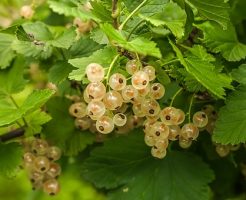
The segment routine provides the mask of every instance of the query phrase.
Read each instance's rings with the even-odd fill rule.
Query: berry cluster
[[[25,5],[21,7],[20,12],[20,16],[24,18],[25,19],[31,19],[32,18],[34,14],[34,10],[33,10],[32,6],[28,5]]]
[[[162,84],[155,82],[156,76],[154,67],[149,65],[144,67],[136,60],[129,60],[126,65],[126,70],[130,76],[129,78],[119,73],[115,73],[110,76],[105,78],[104,68],[100,65],[96,63],[89,64],[86,68],[86,73],[87,77],[90,82],[83,92],[83,99],[71,105],[69,109],[70,114],[75,117],[75,126],[82,130],[90,129],[93,132],[97,131],[102,134],[108,134],[114,131],[119,134],[128,133],[131,129],[143,126],[145,135],[145,141],[147,145],[152,147],[151,152],[154,157],[160,158],[164,158],[166,154],[166,150],[168,146],[169,140],[173,141],[179,139],[179,145],[183,148],[187,148],[191,145],[192,140],[196,140],[199,134],[199,128],[204,128],[208,122],[208,118],[206,113],[202,111],[195,113],[193,117],[193,123],[188,123],[180,127],[185,119],[185,113],[180,109],[170,106],[162,109],[158,101],[165,95],[165,88]]]
[[[48,145],[47,141],[40,139],[35,139],[32,141],[25,141],[24,146],[25,152],[23,156],[23,166],[27,171],[34,190],[43,188],[44,192],[50,195],[56,195],[59,191],[59,184],[57,179],[61,173],[61,168],[59,164],[55,163],[55,161],[59,160],[61,156],[61,151],[59,147],[53,146]]]

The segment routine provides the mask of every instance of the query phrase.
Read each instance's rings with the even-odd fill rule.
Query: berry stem
[[[188,112],[188,118],[190,124],[191,121],[191,111],[194,100],[195,94],[193,94],[191,98]]]
[[[105,76],[106,84],[107,86],[108,84],[110,73],[113,67],[120,55],[118,53],[114,58],[110,65],[108,70],[107,73],[106,78]]]
[[[18,128],[20,129],[13,130],[0,136],[0,142],[5,142],[15,138],[21,137],[23,136],[25,132],[23,128]]]
[[[144,6],[144,4],[149,0],[145,0],[135,8],[128,16],[122,23],[119,27],[119,30],[122,30],[123,28],[133,15],[143,6]]]
[[[173,105],[175,99],[178,95],[179,94],[180,94],[183,89],[184,88],[180,88],[174,95],[171,100],[170,107]]]
[[[138,27],[144,22],[146,21],[142,20],[137,24],[136,25],[133,29],[132,29],[127,38],[127,42],[131,37],[131,36]]]

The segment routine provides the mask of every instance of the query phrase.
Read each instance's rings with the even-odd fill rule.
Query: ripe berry
[[[221,157],[225,157],[230,153],[230,149],[229,146],[225,145],[218,144],[217,146],[216,144],[216,149],[215,149],[219,156]]]
[[[36,171],[35,170],[31,170],[29,173],[29,178],[31,182],[31,183],[35,183],[38,182],[43,181],[44,177],[44,174]]]
[[[154,146],[151,148],[151,152],[152,156],[157,158],[162,159],[166,156],[166,149],[162,150],[158,149],[158,148]]]
[[[116,91],[111,91],[107,92],[103,100],[104,103],[106,108],[110,110],[115,110],[121,107],[123,103],[123,99],[120,93]]]
[[[147,146],[154,146],[156,142],[156,140],[154,136],[150,134],[146,133],[144,139],[145,142]]]
[[[127,85],[122,91],[121,93],[123,98],[126,102],[128,102],[135,98],[137,98],[138,94],[138,90],[136,89],[131,85]]]
[[[34,163],[34,169],[38,172],[42,173],[47,172],[50,166],[50,162],[47,157],[43,156],[39,156],[35,158]]]
[[[35,159],[35,155],[30,152],[26,152],[23,156],[24,166],[28,168],[31,167]]]
[[[181,137],[179,139],[179,146],[184,149],[185,149],[189,148],[192,144],[192,140]]]
[[[148,83],[147,87],[146,87],[142,89],[138,89],[138,93],[140,97],[144,97],[148,95],[150,91],[150,86]]]
[[[55,179],[51,179],[47,180],[43,185],[43,188],[44,192],[52,196],[57,194],[59,192],[60,188],[58,181]]]
[[[99,118],[96,122],[96,127],[99,132],[103,134],[108,134],[112,132],[114,128],[114,124],[113,119],[107,116],[103,116]]]
[[[48,171],[47,170],[46,175],[49,179],[52,178],[57,178],[61,173],[61,168],[59,164],[52,162],[51,164],[50,162],[50,167]]]
[[[141,104],[133,104],[132,109],[132,110],[134,114],[135,115],[139,117],[144,117],[145,115],[146,114],[142,111]]]
[[[60,159],[62,153],[60,148],[55,146],[50,146],[52,147],[49,147],[47,151],[47,155],[46,155],[48,159],[52,161],[56,161]]]
[[[149,78],[149,82],[150,81],[154,80],[156,76],[155,75],[155,68],[152,66],[149,65],[145,67],[144,66],[143,71],[148,74]]]
[[[48,147],[48,143],[45,140],[41,139],[37,139],[33,140],[33,141],[31,145],[32,152],[37,155],[44,155],[47,151]]]
[[[157,121],[157,122],[154,123],[151,128],[150,131],[155,137],[157,140],[162,139],[160,140],[166,139],[168,138],[169,132],[169,127],[162,122]]]
[[[87,77],[90,82],[99,82],[103,80],[104,76],[104,69],[100,64],[94,63],[89,64],[86,68],[86,73]]]
[[[147,99],[143,100],[141,107],[143,113],[148,116],[155,116],[159,114],[160,110],[160,106],[158,102],[156,100],[152,99],[148,98],[150,99]]]
[[[114,124],[117,126],[124,126],[126,124],[127,120],[127,118],[125,114],[121,113],[118,113],[114,115],[113,120]]]
[[[20,14],[23,18],[27,19],[31,19],[33,17],[34,13],[34,11],[30,5],[24,5],[26,6],[22,6],[20,12]]]
[[[181,134],[181,130],[179,126],[175,125],[170,125],[169,128],[169,132],[168,139],[172,141],[173,141],[177,140],[180,134]]]
[[[155,99],[161,99],[163,97],[165,93],[165,89],[163,85],[159,83],[155,83],[151,85],[150,90],[150,97],[151,97]]]
[[[160,150],[162,151],[167,149],[169,143],[168,139],[158,139],[155,144],[155,148],[156,147]]]
[[[77,118],[84,118],[82,117],[86,116],[86,104],[82,102],[78,102],[73,104],[69,107],[69,113],[73,116]]]
[[[85,117],[81,119],[80,118],[76,118],[75,121],[75,127],[79,129],[80,130],[85,130],[89,129],[91,125],[91,120],[87,117]]]
[[[181,114],[179,110],[173,107],[167,107],[163,109],[160,113],[160,117],[163,122],[167,125],[177,125],[179,123],[181,116]]]
[[[86,91],[85,95],[87,95],[87,97],[86,98],[91,100],[94,101],[98,101],[102,100],[106,93],[106,88],[104,84],[100,82],[95,82],[91,83],[86,87]]]
[[[129,60],[126,65],[126,70],[129,74],[133,75],[137,70],[138,72],[138,65],[139,65],[137,60]]]
[[[208,123],[208,118],[205,112],[199,111],[200,112],[196,112],[193,116],[193,121],[194,125],[195,125],[200,128],[201,128],[205,127]]]
[[[106,111],[104,103],[100,101],[93,101],[89,103],[87,107],[87,113],[90,117],[91,119],[95,120],[104,115],[105,111]]]
[[[199,134],[199,130],[193,123],[190,123],[186,124],[182,127],[181,132],[182,139],[183,138],[187,140],[193,140],[197,139],[197,138]]]
[[[112,75],[109,80],[109,86],[114,90],[118,91],[124,89],[126,86],[126,77],[123,75],[119,73],[116,73]]]
[[[134,73],[131,80],[133,87],[139,90],[142,89],[146,88],[148,86],[149,82],[149,77],[147,73],[143,71],[138,71]]]

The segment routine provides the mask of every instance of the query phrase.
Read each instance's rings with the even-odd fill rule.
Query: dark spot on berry
[[[78,110],[76,109],[75,108],[74,113],[78,113]]]
[[[119,116],[123,119],[125,119],[125,116],[123,114],[119,114]]]
[[[160,132],[158,131],[155,132],[156,136],[160,136]]]
[[[115,108],[116,110],[120,108],[120,106],[118,106]]]
[[[104,131],[104,127],[103,126],[99,126],[99,130],[102,131]]]
[[[83,129],[82,125],[79,125],[78,127],[81,131]]]
[[[49,157],[49,160],[51,161],[55,160],[53,158]]]
[[[117,127],[114,129],[117,131],[119,131],[119,128]]]
[[[93,112],[91,111],[90,110],[89,115],[93,115]]]
[[[144,85],[148,84],[147,83],[147,81],[145,80],[141,83]]]
[[[90,100],[91,99],[93,99],[95,98],[91,95],[89,95]]]
[[[136,122],[135,120],[133,123],[134,126],[137,126],[138,124],[137,120]]]
[[[179,137],[179,135],[177,135],[176,134],[175,139],[178,139]]]
[[[45,171],[45,169],[47,168],[43,167],[42,166],[41,171]]]
[[[216,115],[216,111],[212,111],[212,114],[215,115]]]
[[[58,179],[59,177],[59,175],[55,176],[55,179]]]
[[[164,118],[166,118],[166,120],[170,120],[172,118],[168,115]]]
[[[37,150],[34,149],[33,152],[35,154],[37,154]]]
[[[54,193],[50,193],[50,196],[54,196],[56,194]]]
[[[155,149],[157,149],[157,147],[155,146],[152,147]]]
[[[154,114],[154,109],[150,109],[149,112],[150,114]]]
[[[33,192],[35,190],[37,189],[34,187],[32,187]]]
[[[154,86],[153,89],[154,91],[158,90],[158,86]]]
[[[203,117],[201,118],[206,118],[206,115],[204,114],[200,115]]]
[[[146,127],[147,126],[143,125],[143,129],[146,129]]]
[[[35,181],[32,177],[30,180],[33,184]]]
[[[124,82],[122,78],[119,78],[119,83],[122,84]]]

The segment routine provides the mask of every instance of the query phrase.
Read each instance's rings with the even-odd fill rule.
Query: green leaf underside
[[[208,186],[207,184],[213,180],[213,174],[206,164],[204,164],[200,158],[194,155],[189,153],[173,152],[169,152],[166,158],[162,160],[154,159],[150,154],[150,148],[145,145],[144,142],[142,133],[135,132],[125,137],[126,136],[112,139],[104,143],[104,147],[99,147],[92,151],[91,156],[85,162],[83,166],[83,173],[86,179],[92,182],[98,187],[111,189],[118,188],[110,193],[109,199],[117,200],[115,199],[147,200],[151,199],[160,200],[170,199],[181,200],[195,200],[199,199],[203,200],[208,199]]]
[[[232,70],[232,75],[234,79],[240,83],[245,84],[246,86],[246,64],[241,64],[243,65],[240,65],[238,69],[236,69]]]
[[[8,125],[23,117],[25,115],[29,114],[34,111],[40,108],[54,93],[55,92],[47,89],[44,90],[37,90],[30,94],[24,102],[18,109],[16,108],[10,107],[4,108],[1,110],[0,108],[0,126]]]
[[[215,0],[217,1],[211,0],[187,0],[196,7],[200,15],[206,19],[213,21],[214,21],[220,25],[223,29],[227,29],[227,25],[230,20],[228,11],[230,7],[229,6],[227,2],[226,4],[224,0]]]
[[[164,5],[162,12],[158,13],[155,14],[149,17],[147,17],[143,15],[140,14],[140,17],[148,21],[155,26],[167,26],[177,38],[181,38],[184,34],[184,28],[186,20],[186,14],[184,10],[183,10],[175,3],[170,2],[170,3]]]
[[[203,54],[199,55],[195,50],[198,49],[195,45],[194,49],[190,49],[190,53],[184,58],[180,50],[170,41],[171,46],[172,45],[173,49],[176,53],[177,57],[179,58],[182,65],[184,66],[188,73],[189,73],[196,78],[198,82],[199,82],[207,89],[216,96],[223,99],[225,94],[224,88],[228,88],[232,89],[231,82],[232,81],[230,77],[226,76],[225,74],[219,73],[215,71],[215,66],[211,63],[204,59],[207,58],[207,54]]]
[[[87,147],[87,145],[92,144],[94,140],[93,134],[87,131],[82,132],[77,129],[74,124],[75,119],[71,117],[68,111],[71,104],[69,100],[59,97],[55,97],[50,100],[47,104],[47,111],[52,115],[52,120],[45,125],[43,131],[47,139],[55,144],[60,147],[63,151],[65,155],[71,156],[76,155]]]
[[[108,47],[106,47],[104,48],[94,52],[91,56],[87,57],[78,58],[72,59],[69,60],[69,63],[75,67],[79,69],[75,70],[73,70],[69,75],[69,77],[70,79],[80,81],[84,79],[85,77],[85,72],[87,65],[89,65],[91,63],[97,63],[101,65],[105,68],[108,68],[113,59],[117,54],[116,50],[112,48]]]
[[[22,155],[23,155],[21,146],[20,145],[16,143],[12,143],[6,144],[0,143],[0,164],[1,162],[0,169],[0,174],[7,176],[11,176],[10,177],[16,174],[17,169],[21,163],[22,159]]]
[[[63,62],[57,62],[50,70],[48,75],[49,81],[55,84],[59,84],[60,83],[67,78],[68,74],[73,70],[73,65],[72,67],[69,63]]]
[[[161,56],[160,50],[156,47],[156,43],[146,38],[140,37],[138,37],[128,42],[121,34],[120,32],[114,29],[112,25],[108,24],[102,24],[101,27],[102,31],[107,35],[110,41],[116,45],[121,47],[127,50],[139,53],[140,54],[145,56],[148,55],[155,57],[160,58]]]
[[[218,24],[210,22],[205,22],[202,24],[196,26],[203,31],[204,37],[202,40],[207,47],[211,49],[214,53],[221,53],[224,58],[229,61],[240,61],[240,60],[245,58],[246,56],[246,45],[239,42],[237,36],[235,29],[232,24],[228,24],[227,30],[223,30]]]
[[[226,105],[220,109],[219,114],[218,120],[216,122],[215,128],[213,136],[213,140],[219,143],[226,144],[234,144],[245,143],[246,141],[246,86],[242,85],[234,91],[231,95],[226,101]]]

